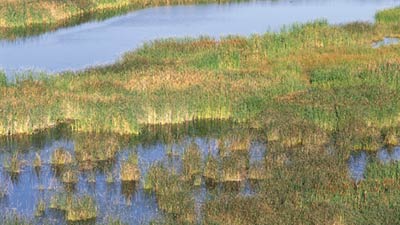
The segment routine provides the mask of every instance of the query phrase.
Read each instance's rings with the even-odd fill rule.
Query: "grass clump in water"
[[[119,149],[119,141],[117,135],[107,134],[108,135],[102,134],[98,134],[83,134],[77,135],[75,145],[75,151],[76,157],[79,162],[88,162],[95,163],[114,160],[116,154]]]
[[[247,176],[248,162],[248,158],[247,152],[230,152],[228,156],[223,156],[222,161],[222,181],[225,182],[240,182],[245,180]]]
[[[37,169],[41,167],[42,165],[42,161],[39,153],[36,153],[35,156],[33,163],[33,167]]]
[[[86,195],[82,197],[76,198],[73,199],[71,204],[66,214],[66,220],[71,222],[82,221],[91,220],[96,218],[97,216],[97,208],[96,203],[92,197]]]
[[[69,165],[73,163],[73,158],[71,154],[66,150],[62,148],[58,148],[52,153],[51,160],[51,164],[55,166],[64,166]]]
[[[266,167],[264,163],[260,162],[256,162],[258,163],[251,164],[249,170],[248,174],[248,178],[251,180],[263,180],[268,178],[271,174],[267,173]]]
[[[209,155],[206,160],[203,174],[203,177],[207,180],[214,182],[219,182],[220,180],[220,170],[219,162],[214,156],[210,155]]]
[[[38,203],[37,202],[35,209],[36,207],[35,212],[35,217],[42,217],[44,214],[46,210],[46,204],[44,200],[42,199],[40,199]]]
[[[6,171],[13,175],[19,175],[21,172],[22,161],[21,160],[18,152],[13,152],[11,156],[8,157],[4,160],[3,165]]]
[[[68,169],[64,172],[63,173],[61,179],[63,183],[68,184],[77,184],[78,182],[78,172],[72,169]]]
[[[229,144],[229,149],[233,151],[240,151],[240,150],[244,151],[248,151],[250,147],[251,142],[250,138],[246,136],[240,135],[239,137],[235,136],[233,136],[229,139],[231,140]]]
[[[70,194],[60,193],[53,196],[50,201],[50,208],[58,210],[65,212],[65,219],[69,222],[77,222],[91,220],[96,218],[98,211],[97,206],[95,201],[92,197],[88,195],[78,196],[74,196]]]
[[[192,144],[184,151],[182,159],[183,165],[183,171],[184,179],[189,181],[191,180],[202,173],[202,158],[201,153],[197,145],[196,144]]]
[[[131,153],[128,157],[128,159],[123,162],[122,163],[120,173],[120,177],[121,181],[126,182],[140,181],[140,171],[138,165],[138,157],[136,153]]]

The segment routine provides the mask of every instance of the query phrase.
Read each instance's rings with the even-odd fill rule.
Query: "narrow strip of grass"
[[[170,5],[203,4],[210,3],[223,3],[230,0],[153,0],[149,1],[145,0],[66,0],[62,1],[48,0],[4,0],[0,2],[0,38],[13,39],[18,37],[38,34],[61,27],[73,25],[92,20],[101,20],[131,11],[151,7]]]

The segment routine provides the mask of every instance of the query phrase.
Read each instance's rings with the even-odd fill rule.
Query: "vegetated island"
[[[322,143],[333,141],[351,149],[375,149],[382,144],[397,144],[400,130],[400,64],[399,45],[385,46],[375,49],[371,47],[372,43],[387,37],[398,37],[400,33],[400,7],[377,12],[374,24],[358,22],[341,25],[330,25],[325,21],[316,21],[308,24],[294,25],[278,33],[268,33],[246,37],[230,36],[217,41],[210,38],[188,39],[173,39],[154,41],[135,51],[125,54],[122,60],[110,66],[97,67],[78,72],[66,72],[58,76],[45,76],[41,78],[24,78],[12,83],[7,81],[5,75],[0,76],[0,135],[10,135],[31,134],[67,121],[73,130],[79,132],[112,132],[122,134],[137,134],[143,125],[179,123],[195,119],[230,119],[268,130],[268,140],[277,140],[294,145],[316,140]]]

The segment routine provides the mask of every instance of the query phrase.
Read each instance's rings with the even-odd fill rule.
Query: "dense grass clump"
[[[126,182],[130,182],[139,181],[140,177],[140,171],[138,165],[138,157],[135,153],[131,153],[133,154],[129,155],[128,159],[123,162],[121,166],[120,177],[121,181]]]
[[[6,86],[7,84],[7,78],[5,74],[3,73],[5,72],[0,71],[0,87]]]
[[[398,23],[400,20],[400,7],[395,7],[397,8],[388,9],[381,11],[377,13],[375,18],[378,23]]]
[[[117,136],[112,134],[106,136],[93,133],[91,134],[80,134],[76,136],[75,147],[75,153],[77,160],[81,163],[97,163],[108,162],[114,160],[116,154],[119,149],[119,141]]]
[[[97,216],[97,207],[96,203],[92,197],[87,195],[79,196],[73,196],[70,194],[61,193],[54,195],[51,199],[50,204],[50,208],[55,210],[59,210],[65,212],[65,217],[66,221],[73,222],[85,221],[95,219]]]
[[[182,157],[183,165],[183,173],[186,181],[187,180],[191,180],[195,178],[197,176],[201,175],[203,169],[202,166],[202,158],[201,153],[197,146],[193,144],[187,149],[186,149]]]
[[[51,164],[57,166],[63,166],[71,164],[73,162],[73,158],[71,154],[66,150],[62,148],[57,148],[53,153],[51,157]]]

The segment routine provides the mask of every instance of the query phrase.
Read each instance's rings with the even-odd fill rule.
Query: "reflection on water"
[[[391,162],[392,161],[391,154],[389,153],[387,148],[382,148],[384,149],[380,149],[377,153],[377,157],[382,164],[387,164]]]
[[[270,179],[278,182],[285,179],[290,171],[303,173],[299,170],[305,170],[304,176],[311,176],[318,171],[328,171],[331,166],[324,164],[345,162],[340,156],[324,149],[308,152],[303,149],[281,149],[279,143],[265,143],[264,132],[226,121],[196,121],[184,125],[158,126],[146,127],[139,136],[120,136],[109,134],[72,134],[65,130],[55,130],[27,138],[4,138],[0,140],[0,161],[5,162],[17,152],[20,172],[14,175],[3,165],[0,169],[0,211],[6,213],[16,212],[34,220],[38,224],[66,224],[67,213],[63,211],[68,201],[72,202],[89,196],[95,201],[97,208],[96,222],[105,223],[111,218],[118,218],[131,224],[146,223],[156,220],[163,220],[167,214],[176,213],[176,204],[171,196],[177,197],[188,210],[185,220],[201,222],[204,203],[220,195],[240,196],[244,197],[253,196],[263,192]],[[349,177],[356,183],[361,182],[370,159],[376,156],[382,165],[400,161],[400,146],[389,149],[383,148],[374,155],[363,152],[356,152],[350,156],[348,165]],[[137,156],[137,164],[140,175],[139,181],[121,182],[121,168],[132,155]],[[41,166],[34,167],[34,161],[39,157],[41,161]],[[38,212],[39,202],[45,205],[43,212]]]
[[[266,152],[266,145],[257,133],[249,130],[245,131],[243,138],[238,138],[240,130],[231,129],[230,133],[224,134],[213,132],[219,125],[212,124],[205,126],[200,126],[187,132],[180,129],[180,133],[169,133],[172,129],[167,129],[167,133],[159,128],[152,128],[142,133],[151,135],[132,137],[120,137],[108,134],[57,134],[52,138],[43,135],[41,140],[37,137],[18,140],[3,139],[0,143],[0,162],[6,161],[13,152],[18,151],[21,164],[21,172],[12,179],[10,174],[2,166],[0,170],[1,190],[8,190],[4,195],[0,195],[0,211],[5,212],[15,210],[21,214],[33,219],[36,212],[38,202],[42,201],[49,205],[57,205],[54,199],[63,199],[65,193],[72,198],[89,195],[94,199],[98,207],[98,213],[97,222],[106,222],[107,218],[118,217],[123,221],[130,221],[135,224],[139,223],[147,223],[156,219],[162,219],[163,215],[159,208],[157,197],[154,193],[144,190],[143,186],[147,175],[151,167],[160,162],[170,172],[182,173],[186,160],[183,156],[188,148],[195,146],[201,154],[200,161],[205,161],[208,156],[216,157],[220,161],[225,161],[224,154],[235,155],[239,151],[242,159],[251,164],[264,159]],[[201,215],[201,206],[205,201],[210,193],[226,192],[235,193],[239,195],[250,195],[254,192],[249,181],[218,183],[211,187],[200,177],[199,187],[193,190],[196,214]],[[122,163],[132,152],[138,155],[138,166],[141,172],[140,182],[121,182],[119,177]],[[42,217],[35,219],[39,224],[45,220],[56,221],[60,224],[65,224],[65,215],[57,210],[47,208]],[[54,165],[56,159],[61,162],[60,156],[72,155],[73,161],[66,160],[63,166]],[[39,154],[42,164],[40,168],[33,167],[33,161]],[[54,155],[56,151],[63,152],[58,158]],[[232,149],[237,149],[234,153],[227,153]],[[113,158],[105,157],[104,154],[110,154]],[[108,150],[114,147],[118,150]],[[244,145],[248,149],[241,149]]]
[[[383,166],[393,163],[398,163],[400,160],[400,146],[396,146],[389,149],[387,148],[382,148],[375,154],[369,154],[363,151],[361,152],[356,152],[351,155],[349,159],[349,172],[351,179],[357,183],[363,180],[365,177],[367,166],[370,160],[368,159],[377,159],[379,163]]]
[[[126,15],[99,22],[92,22],[69,28],[61,29],[53,33],[48,33],[41,36],[11,42],[5,41],[0,41],[0,69],[5,70],[10,79],[19,71],[32,69],[37,71],[58,72],[68,70],[76,70],[99,64],[107,64],[115,61],[125,52],[140,47],[143,43],[162,38],[211,36],[217,38],[228,35],[248,35],[270,31],[280,31],[284,26],[288,26],[294,23],[303,23],[313,21],[317,19],[326,19],[330,23],[336,24],[354,21],[364,21],[373,22],[377,10],[399,5],[399,0],[383,0],[375,1],[353,0],[304,0],[300,1],[283,0],[279,1],[253,1],[239,3],[160,7],[137,11]]]
[[[364,175],[367,164],[367,160],[368,158],[366,153],[364,152],[359,152],[351,155],[349,161],[349,171],[351,179],[355,181],[357,183],[364,179]]]
[[[400,43],[400,39],[398,38],[386,37],[382,40],[374,43],[372,45],[373,48],[378,48],[390,45],[392,45]]]

